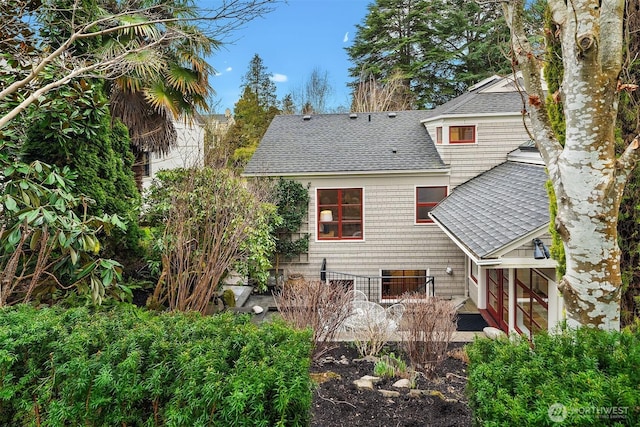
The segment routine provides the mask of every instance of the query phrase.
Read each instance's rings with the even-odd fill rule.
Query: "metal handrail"
[[[371,276],[354,274],[322,269],[320,278],[328,284],[341,285],[349,289],[356,289],[364,292],[370,301],[381,301],[385,299],[394,300],[399,294],[394,292],[394,295],[382,295],[382,285],[385,280],[402,279],[424,279],[424,282],[414,289],[408,291],[413,291],[422,292],[430,296],[435,296],[435,276]]]

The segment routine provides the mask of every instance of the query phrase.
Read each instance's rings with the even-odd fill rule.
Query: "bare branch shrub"
[[[408,293],[401,296],[406,309],[403,323],[406,336],[402,343],[413,368],[429,377],[433,376],[436,367],[446,358],[448,346],[457,327],[456,310],[452,302],[434,297],[427,298],[425,294],[417,293]]]
[[[391,332],[385,323],[376,322],[369,318],[362,326],[361,328],[354,330],[354,337],[353,342],[361,357],[372,356],[377,356],[391,337]]]
[[[331,343],[335,341],[342,325],[350,313],[351,295],[341,286],[331,286],[322,281],[301,281],[296,283],[286,283],[274,296],[276,305],[282,318],[291,326],[297,329],[312,328],[315,346],[314,351],[314,358],[317,358],[331,349]]]

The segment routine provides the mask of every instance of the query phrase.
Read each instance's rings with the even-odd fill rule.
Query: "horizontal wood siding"
[[[305,186],[310,185],[309,224],[310,239],[308,263],[285,264],[286,273],[302,273],[306,279],[319,279],[322,260],[327,259],[327,270],[367,276],[379,276],[382,270],[430,270],[430,274],[435,276],[436,294],[441,296],[464,295],[464,255],[435,224],[415,224],[415,186],[448,186],[448,176],[442,175],[437,177],[416,176],[393,177],[389,176],[367,177],[349,177],[298,179]],[[364,241],[318,241],[316,234],[316,188],[349,188],[363,188],[364,200]],[[453,267],[454,275],[448,275],[444,272],[447,266]]]
[[[444,126],[443,133],[447,133],[447,126],[457,126],[472,125],[476,126],[476,144],[440,144],[436,146],[444,162],[451,166],[451,188],[454,188],[483,172],[490,169],[507,160],[507,154],[529,140],[530,138],[523,124],[522,118],[510,117],[478,117],[474,118],[448,118],[440,121],[427,124],[427,129],[435,141],[436,127]]]

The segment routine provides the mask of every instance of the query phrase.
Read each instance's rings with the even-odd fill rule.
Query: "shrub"
[[[330,286],[321,281],[302,281],[295,283],[287,283],[275,296],[275,302],[281,316],[288,324],[297,329],[311,328],[315,345],[314,352],[314,358],[318,358],[329,349],[337,336],[343,323],[349,315],[349,308],[351,301],[351,295],[341,286]]]
[[[271,255],[275,247],[270,224],[277,223],[276,206],[267,202],[269,194],[259,183],[246,180],[229,170],[206,168],[176,169],[159,173],[145,199],[147,207],[145,220],[152,226],[160,226],[162,231],[158,249],[161,261],[161,272],[153,296],[154,304],[166,304],[170,310],[193,310],[205,313],[224,278],[232,269],[243,275],[251,271],[253,277],[262,276],[262,285],[266,286]]]
[[[480,339],[466,347],[469,358],[469,379],[467,389],[477,425],[505,426],[518,425],[553,425],[552,418],[557,421],[564,421],[564,425],[587,425],[591,426],[620,425],[636,425],[640,416],[640,378],[637,373],[640,362],[640,333],[628,331],[620,332],[609,332],[587,328],[576,330],[563,330],[552,336],[545,332],[535,335],[533,341],[500,339],[496,341]]]
[[[415,293],[403,294],[402,301],[406,308],[403,319],[406,331],[406,338],[402,343],[411,363],[412,367],[428,376],[432,376],[437,366],[446,359],[448,346],[456,329],[456,310],[451,301],[444,300],[434,297],[426,298],[425,294]]]
[[[247,316],[224,315],[205,317],[195,313],[159,314],[127,306],[93,312],[86,308],[37,310],[29,306],[22,305],[0,311],[0,425],[188,426],[205,425],[228,426],[261,426],[306,425],[310,418],[311,384],[308,372],[311,344],[309,332],[294,332],[277,321],[260,327],[252,324]]]

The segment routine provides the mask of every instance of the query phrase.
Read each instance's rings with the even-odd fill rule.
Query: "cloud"
[[[270,77],[273,82],[279,83],[286,82],[288,81],[288,77],[286,75],[282,74],[274,73]]]
[[[229,66],[229,68],[228,66],[225,70],[226,72],[230,72],[234,69],[233,68]]]
[[[349,41],[349,32],[346,32],[343,38],[343,42],[345,43]]]

